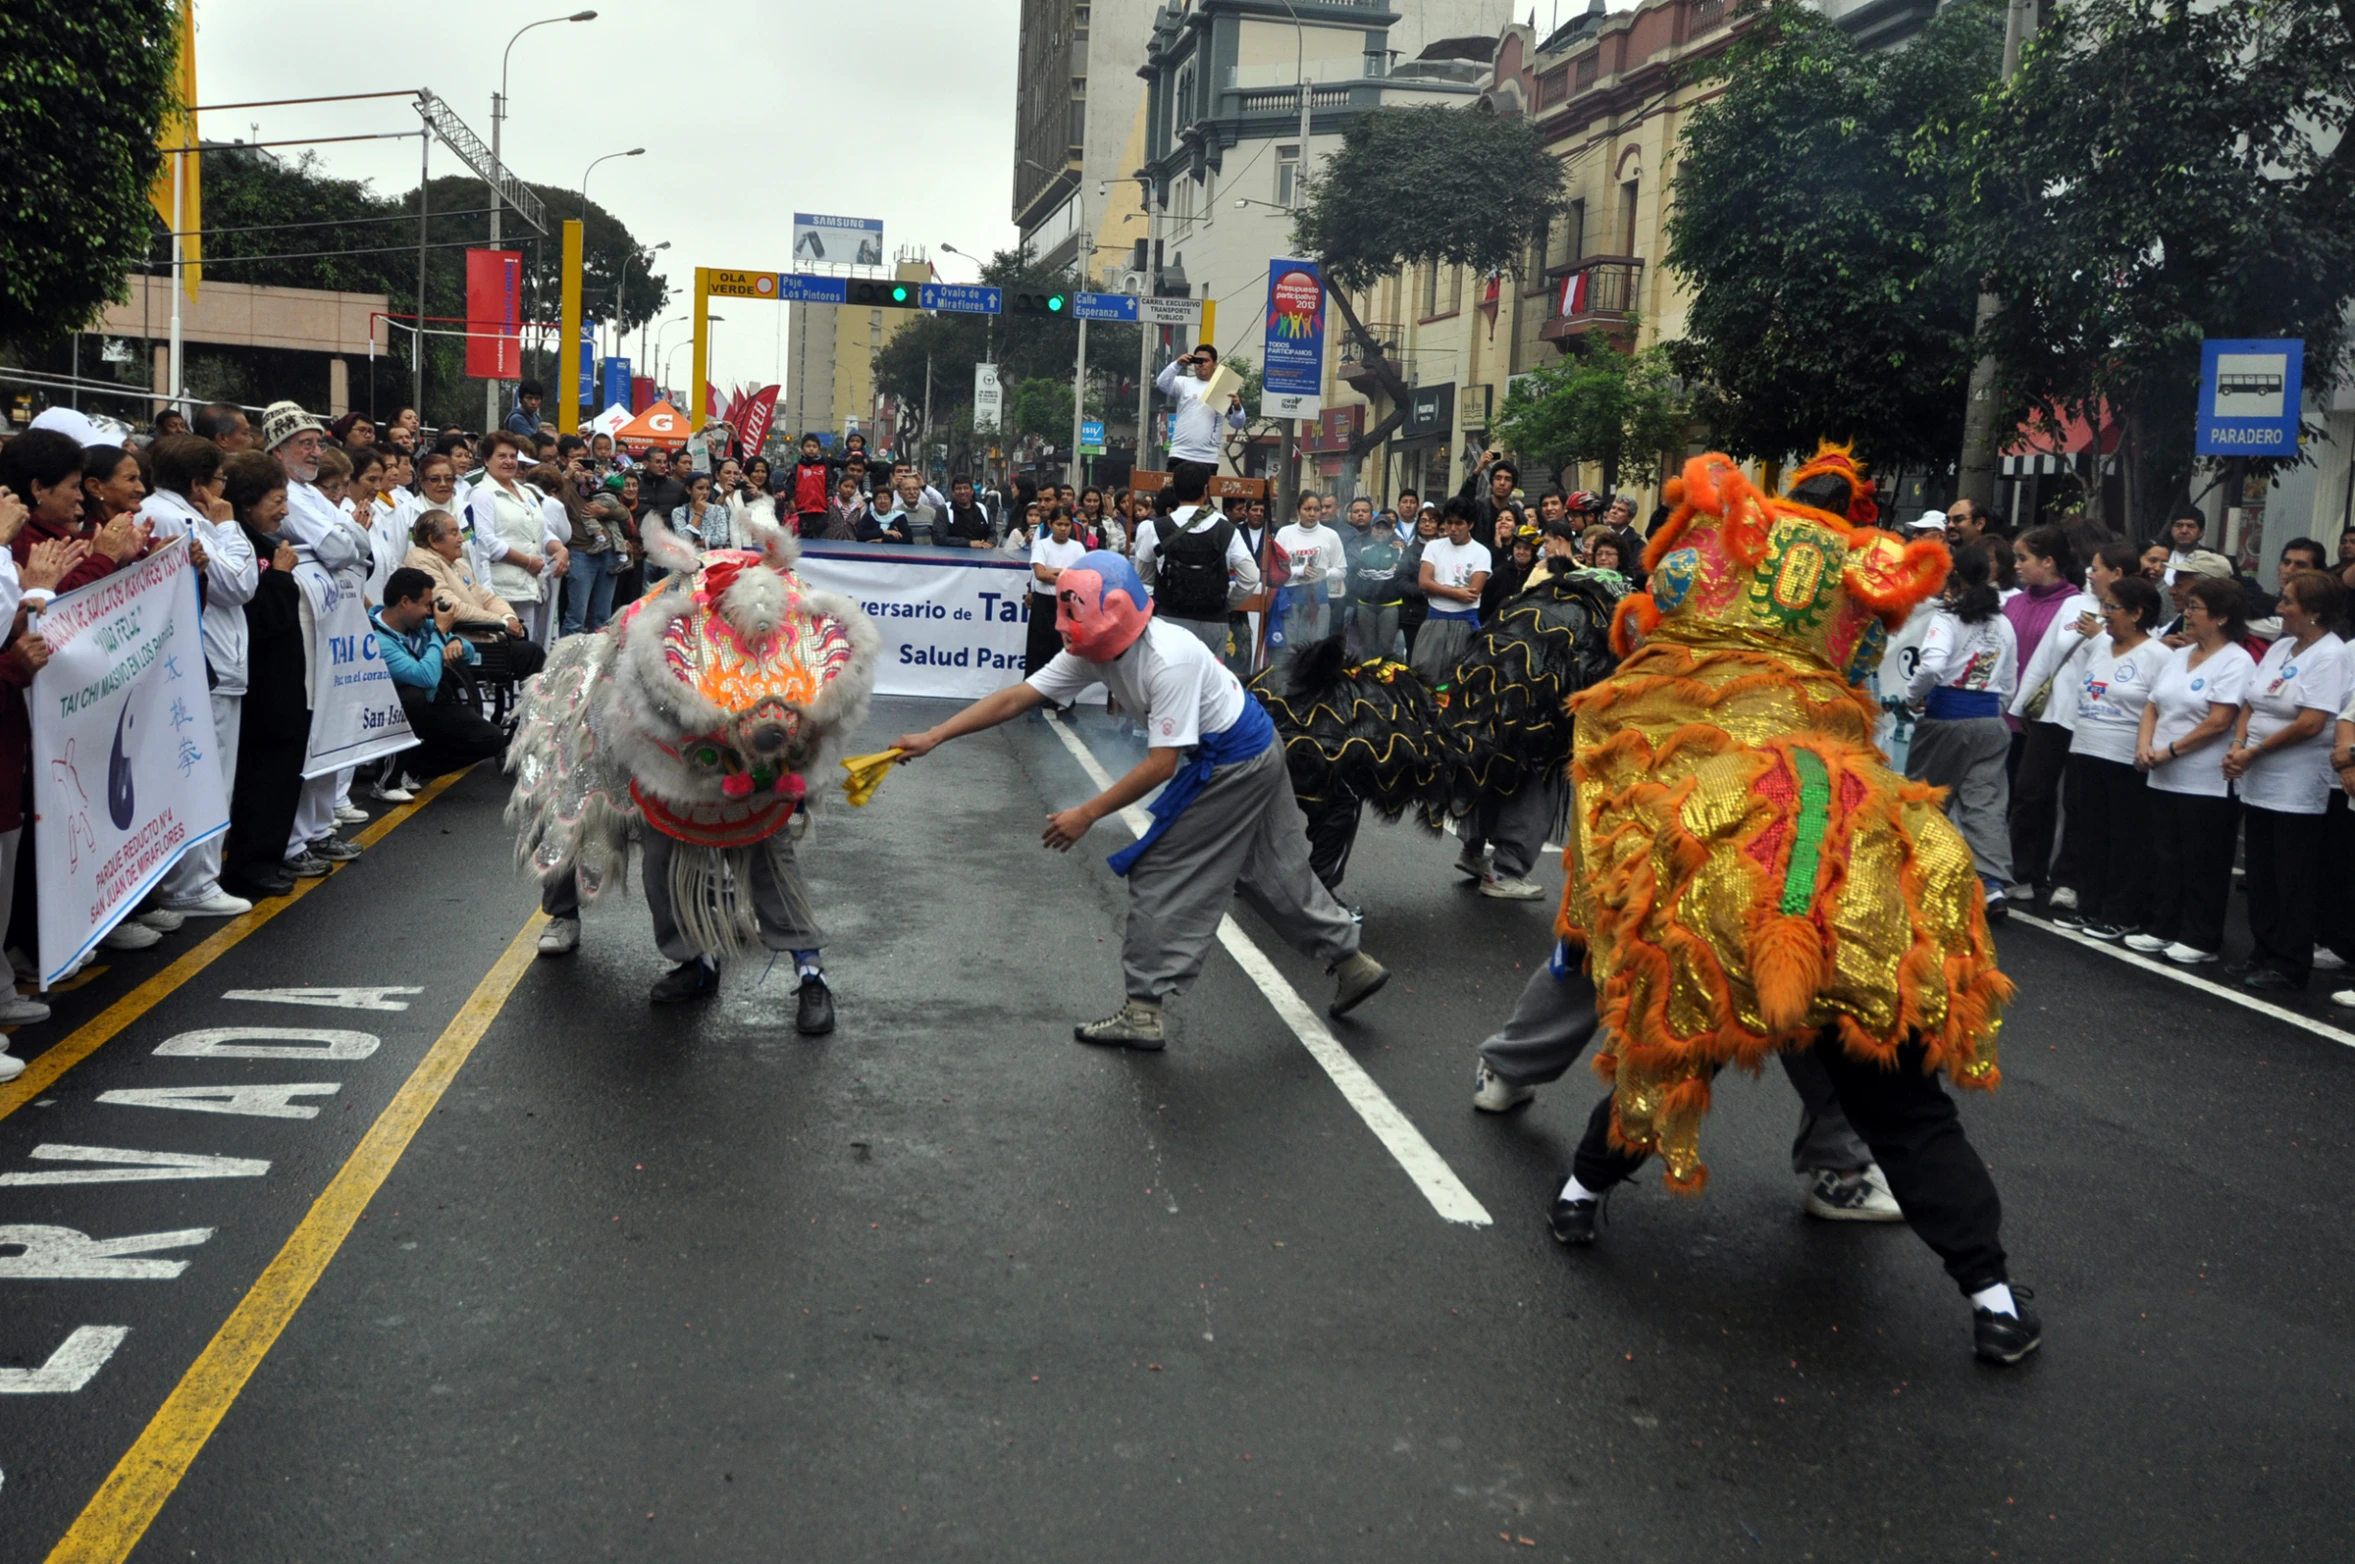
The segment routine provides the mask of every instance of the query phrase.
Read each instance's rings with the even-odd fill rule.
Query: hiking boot
[[[1328,1008],[1328,1014],[1337,1017],[1345,1015],[1381,989],[1389,980],[1390,972],[1376,960],[1360,951],[1347,956],[1332,969],[1337,979],[1336,993]]]
[[[1166,1030],[1162,1006],[1157,1000],[1132,997],[1125,1000],[1120,1010],[1103,1019],[1075,1027],[1074,1040],[1095,1045],[1128,1047],[1144,1051],[1158,1051],[1166,1045]]]
[[[718,968],[709,957],[698,957],[682,963],[652,985],[649,992],[650,1002],[658,1004],[678,1003],[710,997],[716,993],[719,986]]]

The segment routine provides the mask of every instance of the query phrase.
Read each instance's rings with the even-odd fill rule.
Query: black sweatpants
[[[2150,858],[2148,790],[2145,775],[2130,765],[2075,752],[2067,757],[2068,833],[2078,844],[2076,878],[2079,914],[2086,919],[2131,928],[2146,909]]]
[[[2251,965],[2272,968],[2302,987],[2309,977],[2316,936],[2316,900],[2326,815],[2288,813],[2246,804],[2243,809],[2246,856],[2245,887],[2254,946]]]
[[[1309,842],[1311,868],[1328,891],[1338,896],[1362,816],[1363,802],[1345,789],[1336,788],[1332,796],[1314,804],[1303,804]]]
[[[304,731],[283,733],[247,726],[241,733],[229,813],[229,829],[225,845],[222,879],[239,892],[281,872],[304,784],[300,771],[307,748],[307,721]]]
[[[2324,817],[2323,858],[2317,908],[2317,943],[2355,965],[2355,811],[2351,811],[2345,794],[2335,789],[2330,794]]]
[[[2012,782],[2008,820],[2012,849],[2013,882],[2026,886],[2062,882],[2050,863],[2061,798],[2062,779],[2072,732],[2059,724],[2032,720],[2024,722],[2015,744],[2017,763]],[[2072,814],[2071,833],[2073,837],[2076,823]]]
[[[1854,1060],[1827,1029],[1811,1051],[1826,1073],[1851,1126],[1869,1147],[1912,1228],[1941,1258],[1948,1273],[1966,1295],[2009,1279],[2000,1238],[2001,1204],[1993,1180],[1962,1128],[1957,1110],[1936,1074],[1923,1072],[1921,1045],[1906,1044],[1892,1070]],[[1612,1097],[1598,1102],[1573,1160],[1573,1172],[1582,1185],[1599,1193],[1629,1178],[1647,1158],[1613,1148],[1608,1141]]]
[[[1028,598],[1029,617],[1026,629],[1025,678],[1033,676],[1045,668],[1064,647],[1056,627],[1057,601],[1054,596],[1033,591]]]
[[[2211,796],[2172,792],[2153,787],[2148,789],[2151,867],[2146,914],[2140,920],[2146,933],[2208,953],[2221,952],[2231,886],[2231,870],[2239,819],[2239,803],[2229,795]]]
[[[421,742],[417,748],[401,758],[412,774],[429,780],[504,754],[507,740],[498,727],[460,699],[457,682],[446,674],[440,689],[435,695],[406,684],[395,686],[410,726]]]

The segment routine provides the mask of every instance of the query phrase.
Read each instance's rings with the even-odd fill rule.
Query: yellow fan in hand
[[[869,802],[885,777],[905,752],[895,748],[875,754],[844,759],[840,763],[849,774],[844,786],[845,797],[853,807],[862,807]]]

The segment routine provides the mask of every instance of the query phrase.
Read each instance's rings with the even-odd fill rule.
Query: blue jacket
[[[429,617],[415,631],[404,634],[385,625],[381,608],[370,609],[370,619],[375,628],[380,653],[394,682],[431,693],[439,689],[444,669],[445,647],[457,647],[461,664],[479,664],[479,653],[468,643],[456,637],[443,635]]]

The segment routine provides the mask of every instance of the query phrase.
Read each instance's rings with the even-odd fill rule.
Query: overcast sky
[[[1018,0],[858,0],[858,4],[690,5],[674,0],[592,0],[598,20],[538,28],[514,48],[503,160],[522,178],[573,189],[591,158],[643,144],[646,155],[603,163],[590,180],[590,195],[649,245],[669,239],[661,270],[681,301],[698,265],[787,271],[794,210],[883,219],[888,248],[921,244],[948,280],[971,280],[972,268],[939,250],[944,241],[982,257],[1016,242],[1010,212]],[[394,8],[297,10],[278,0],[197,0],[199,99],[203,105],[424,87],[444,98],[487,143],[502,48],[515,28],[566,11],[561,0],[413,0]],[[214,137],[277,140],[412,129],[419,121],[407,101],[387,100],[205,113],[200,130]],[[715,336],[715,383],[782,381],[784,307],[727,300]],[[319,146],[325,171],[395,194],[415,188],[418,152],[415,139]],[[436,176],[456,171],[455,158],[436,144]]]

